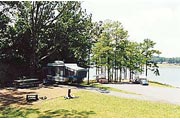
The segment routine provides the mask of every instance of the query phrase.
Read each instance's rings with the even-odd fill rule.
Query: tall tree
[[[128,35],[127,36],[127,31],[124,30],[122,24],[120,22],[116,21],[105,20],[102,26],[102,33],[100,35],[98,40],[93,49],[94,59],[95,60],[97,60],[97,65],[107,67],[108,71],[108,80],[110,77],[110,69],[114,69],[115,67],[115,73],[117,73],[117,68],[119,64],[117,61],[119,57],[120,54],[117,53],[122,53],[122,50],[120,50],[120,41],[123,40],[127,39]],[[115,82],[117,79],[117,74],[115,74]]]
[[[24,1],[10,2],[1,2],[0,5],[3,9],[1,12],[6,15],[7,18],[10,19],[12,25],[7,27],[6,36],[1,37],[1,61],[8,61],[8,63],[19,60],[22,65],[24,64],[24,68],[26,68],[27,76],[29,73],[31,77],[36,75],[38,70],[40,69],[48,63],[58,59],[67,62],[77,62],[82,65],[85,65],[87,62],[88,51],[91,46],[91,42],[88,41],[91,37],[91,32],[90,32],[92,24],[91,19],[91,15],[88,15],[85,10],[82,10],[81,6],[81,2],[72,1]],[[7,19],[3,18],[4,22]]]
[[[141,48],[141,53],[144,57],[145,65],[145,75],[147,76],[148,67],[152,67],[153,66],[157,69],[151,69],[155,71],[156,74],[157,72],[157,76],[158,75],[157,71],[158,73],[158,65],[157,67],[156,63],[149,61],[152,59],[153,55],[157,54],[161,54],[162,53],[158,50],[156,50],[155,51],[154,46],[156,43],[149,39],[144,39],[143,43],[140,44]]]

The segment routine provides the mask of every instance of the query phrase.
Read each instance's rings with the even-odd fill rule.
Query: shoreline
[[[166,63],[164,64],[156,64],[160,67],[175,67],[180,68],[180,64],[170,64]]]
[[[180,89],[180,86],[176,86],[165,83],[160,82],[152,80],[149,80],[149,82],[153,84],[157,84],[157,86],[166,87],[172,88],[176,88]]]
[[[180,75],[179,73],[180,69],[180,65],[178,64],[179,65],[175,64],[158,64],[159,68],[160,76],[156,76],[152,73],[154,72],[149,71],[148,78],[151,81],[166,85],[171,86],[175,88],[180,88],[180,80],[179,82]]]

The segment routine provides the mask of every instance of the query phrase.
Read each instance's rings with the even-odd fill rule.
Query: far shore
[[[159,67],[179,67],[180,69],[180,64],[174,64],[164,63],[162,64],[158,64]]]

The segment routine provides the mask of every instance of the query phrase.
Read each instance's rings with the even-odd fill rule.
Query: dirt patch
[[[18,105],[29,105],[36,104],[40,102],[56,98],[61,97],[63,97],[67,95],[67,92],[70,87],[72,95],[76,93],[76,92],[80,90],[76,87],[69,86],[63,85],[57,85],[55,86],[49,86],[37,88],[23,89],[17,89],[13,90],[5,89],[0,90],[0,106]],[[39,100],[36,102],[28,103],[26,100],[26,95],[28,95],[29,94],[37,94],[39,98],[40,97],[44,97],[48,98],[44,100]]]

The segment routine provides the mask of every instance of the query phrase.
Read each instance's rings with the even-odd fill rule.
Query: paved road
[[[167,88],[152,86],[143,86],[139,84],[103,84],[104,86],[116,88],[122,90],[131,92],[137,94],[130,94],[119,92],[105,90],[97,88],[91,87],[78,87],[78,89],[84,89],[89,91],[96,92],[108,95],[112,95],[114,96],[127,98],[132,99],[146,100],[159,102],[168,103],[179,105],[180,105],[180,88]],[[69,88],[69,86],[66,86],[62,85],[59,87],[65,87]],[[71,88],[73,88],[72,86]]]
[[[114,92],[112,91],[108,93],[107,94],[121,97],[137,99],[144,100],[157,101],[167,103],[175,104],[180,105],[180,89],[178,88],[167,88],[152,86],[144,86],[137,84],[104,84],[105,86],[112,87],[123,90],[131,92],[137,93],[137,95],[133,94],[127,94],[118,92]],[[138,95],[139,94],[141,95]]]

